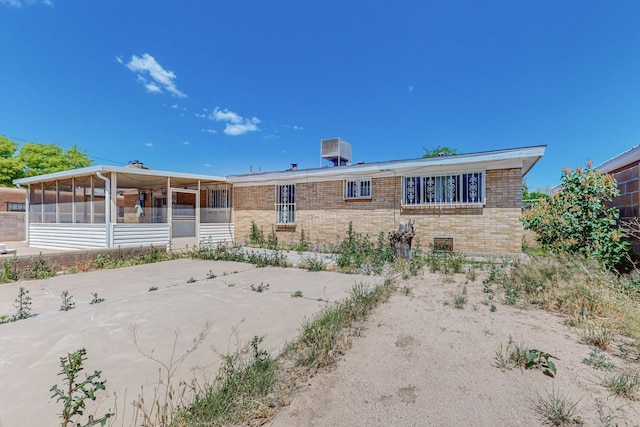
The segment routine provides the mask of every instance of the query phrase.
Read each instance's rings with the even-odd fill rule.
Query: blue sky
[[[353,144],[353,160],[369,162],[421,157],[424,147],[451,146],[465,153],[546,144],[548,153],[526,178],[531,189],[558,183],[562,167],[583,166],[587,159],[600,163],[640,143],[640,1],[385,1],[244,1],[0,0],[0,55],[0,134],[20,142],[31,141],[81,147],[98,164],[121,165],[136,159],[155,169],[222,175],[287,169],[293,161],[303,168],[320,166],[320,139],[338,136]]]

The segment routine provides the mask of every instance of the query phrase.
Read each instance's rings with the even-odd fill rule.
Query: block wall
[[[334,244],[343,238],[351,221],[356,232],[368,233],[375,239],[379,233],[395,229],[400,221],[415,220],[417,235],[423,247],[428,247],[435,238],[454,238],[454,250],[471,253],[520,254],[524,229],[521,222],[521,169],[487,170],[486,179],[486,207],[434,207],[404,208],[400,207],[402,194],[401,177],[391,177],[372,180],[372,198],[363,200],[343,200],[344,180],[308,183],[296,183],[296,225],[284,227],[276,225],[275,200],[275,186],[234,187],[234,215],[235,239],[239,241],[248,239],[252,220],[267,234],[275,228],[280,242],[298,241],[302,229],[311,243]]]
[[[23,241],[26,239],[25,228],[25,222],[26,218],[24,212],[0,212],[0,242],[13,241]]]

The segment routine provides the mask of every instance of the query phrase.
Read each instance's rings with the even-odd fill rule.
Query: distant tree
[[[523,181],[522,186],[522,200],[527,202],[531,204],[537,202],[541,199],[547,199],[551,196],[543,192],[537,190],[533,191],[529,191],[528,185],[527,185],[526,181]]]
[[[0,135],[0,186],[13,186],[12,180],[16,179],[89,166],[91,162],[86,153],[82,152],[75,145],[66,150],[55,144],[43,144],[27,142],[18,151],[18,144]]]
[[[449,156],[454,155],[463,154],[456,149],[446,146],[439,146],[432,149],[424,148],[425,152],[422,157],[424,158],[428,158],[444,156]]]

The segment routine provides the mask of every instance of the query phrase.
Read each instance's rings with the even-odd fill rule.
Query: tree
[[[18,152],[18,144],[0,135],[0,186],[13,186],[12,180],[20,178],[33,176],[89,166],[91,162],[86,153],[82,152],[75,145],[65,151],[58,144],[41,144],[27,141]]]
[[[529,191],[527,183],[523,179],[522,186],[522,197],[523,205],[531,206],[537,202],[541,199],[548,199],[550,196],[546,193],[537,190],[533,191]]]
[[[456,149],[446,146],[438,146],[432,149],[424,148],[425,152],[422,157],[425,158],[439,157],[443,156],[447,156],[463,154]]]
[[[610,175],[600,173],[592,169],[588,162],[586,169],[576,168],[576,170],[564,169],[561,176],[563,189],[547,199],[541,199],[538,205],[523,214],[523,223],[525,227],[536,232],[538,242],[545,248],[557,253],[581,254],[598,259],[610,268],[618,266],[624,259],[628,252],[629,244],[624,240],[625,234],[619,226],[619,210],[608,205],[619,193],[616,180]]]

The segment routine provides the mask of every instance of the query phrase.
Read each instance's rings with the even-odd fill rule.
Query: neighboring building
[[[624,221],[640,217],[640,190],[639,186],[640,174],[640,144],[629,150],[603,163],[594,169],[599,172],[613,175],[617,182],[620,195],[612,200],[612,205],[620,209],[620,219]],[[634,240],[634,253],[640,255],[640,242]]]
[[[281,242],[297,242],[303,232],[310,243],[334,244],[343,238],[351,221],[356,232],[367,233],[374,239],[381,233],[397,228],[399,221],[415,220],[417,236],[424,249],[433,245],[471,254],[520,254],[523,230],[521,220],[521,180],[544,154],[546,146],[538,146],[451,156],[348,165],[343,155],[351,152],[350,146],[339,139],[338,157],[322,156],[336,166],[305,170],[294,167],[286,171],[217,177],[141,169],[99,166],[16,180],[20,185],[29,186],[27,233],[31,246],[71,248],[131,246],[145,244],[175,244],[176,239],[190,238],[195,242],[212,241],[246,241],[253,221],[267,233],[274,229]],[[52,201],[48,194],[57,195]]]
[[[25,197],[25,189],[16,188],[0,187],[0,242],[9,241],[20,241],[25,240],[25,213],[26,208]]]

